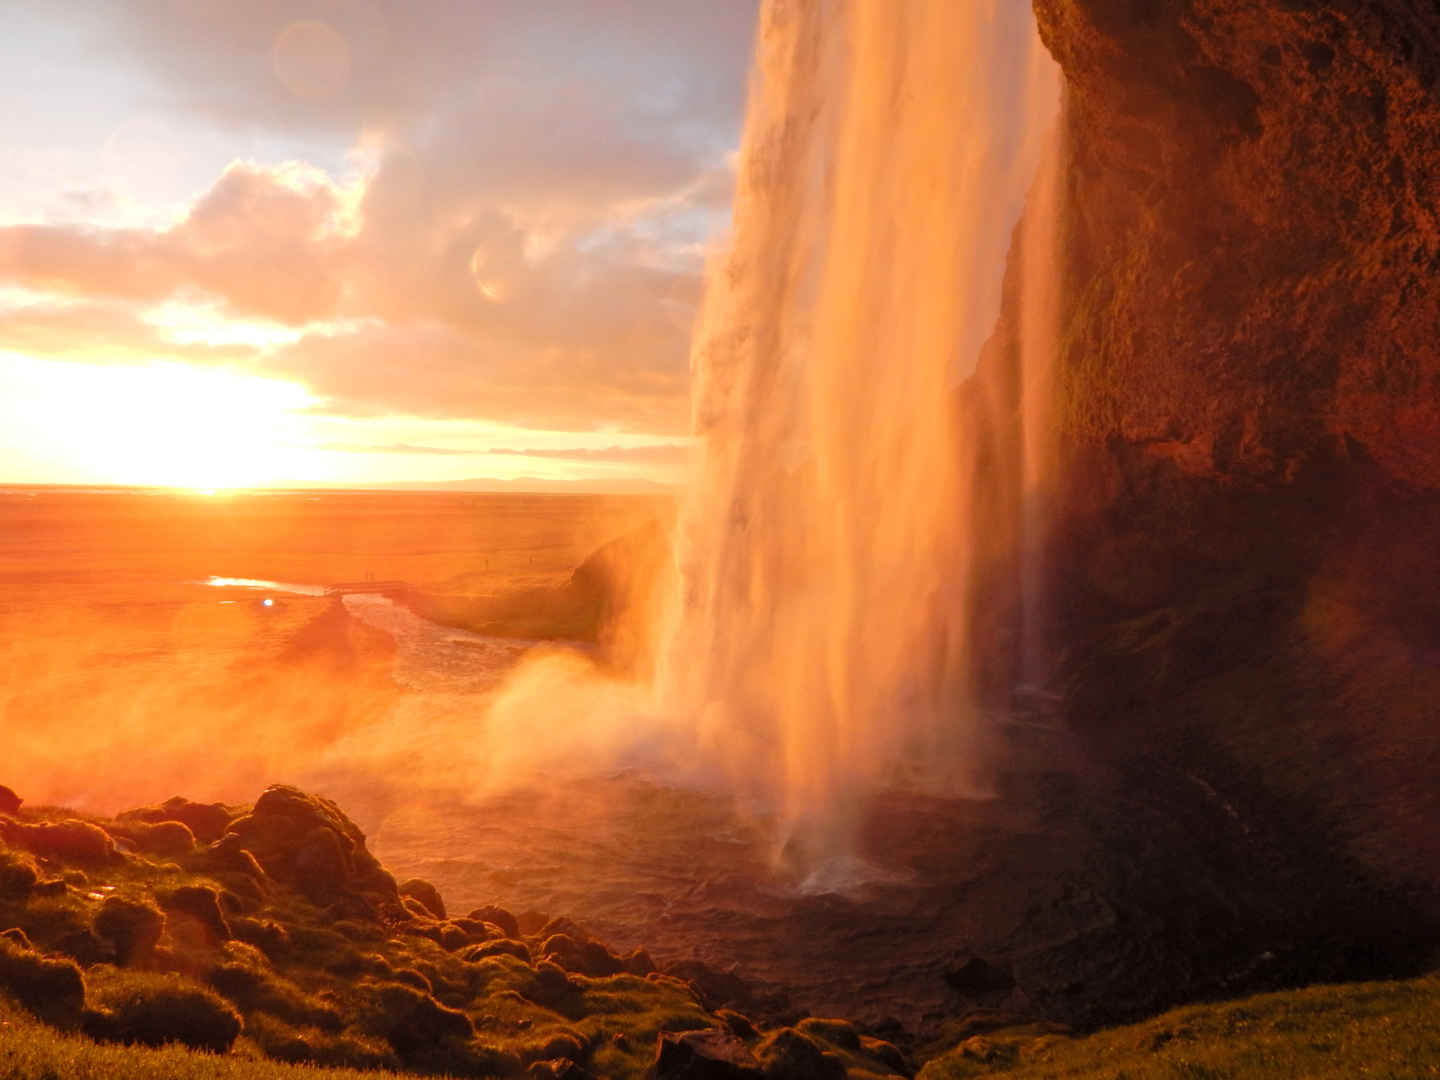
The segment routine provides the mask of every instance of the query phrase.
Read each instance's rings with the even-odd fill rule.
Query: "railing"
[[[325,596],[338,596],[369,593],[384,594],[413,591],[415,587],[407,582],[395,580],[386,581],[370,581],[332,584],[325,588]]]

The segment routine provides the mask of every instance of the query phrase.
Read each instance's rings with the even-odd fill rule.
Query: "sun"
[[[51,362],[31,367],[22,383],[24,423],[34,448],[100,481],[127,485],[177,487],[207,492],[260,485],[304,472],[304,420],[296,413],[315,401],[300,385],[232,371],[165,361],[133,366]]]

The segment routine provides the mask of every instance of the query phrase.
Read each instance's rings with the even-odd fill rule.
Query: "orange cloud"
[[[258,4],[244,0],[81,0],[106,63],[131,63],[169,110],[155,129],[176,134],[165,161],[185,159],[186,132],[204,130],[248,148],[280,146],[329,168],[236,161],[170,223],[152,228],[99,228],[85,221],[0,227],[0,285],[25,292],[23,303],[0,303],[0,348],[75,358],[148,355],[235,366],[305,382],[330,414],[484,420],[555,429],[615,428],[672,434],[688,428],[688,338],[700,291],[705,238],[726,213],[757,0],[616,0],[551,9],[501,0],[285,0]],[[290,328],[270,341],[219,334],[214,343],[170,333],[157,310],[190,303],[210,317]],[[105,204],[106,191],[74,190],[64,196],[77,215]]]
[[[352,453],[436,455],[441,456],[517,456],[601,464],[683,464],[691,449],[684,444],[667,444],[636,446],[613,446],[602,448],[503,448],[465,449],[424,446],[400,443],[394,444],[365,444],[325,443],[315,449]]]
[[[335,309],[339,248],[329,229],[339,210],[339,199],[332,185],[293,167],[271,169],[237,162],[194,204],[185,220],[168,231],[97,230],[83,226],[21,225],[0,229],[0,281],[61,297],[103,297],[158,302],[194,286],[221,300],[236,314],[257,315],[287,323],[303,323],[328,316]]]
[[[168,231],[96,230],[71,226],[18,226],[0,229],[0,282],[28,289],[46,302],[0,312],[0,345],[23,350],[80,352],[151,351],[198,360],[245,361],[306,383],[338,413],[493,419],[540,426],[583,427],[618,423],[640,430],[679,430],[685,425],[687,377],[686,342],[700,287],[699,268],[644,265],[643,252],[583,249],[583,235],[568,234],[538,258],[526,253],[533,238],[502,213],[478,207],[468,217],[403,207],[383,164],[358,198],[310,170],[236,163]],[[306,331],[296,342],[264,353],[250,347],[198,348],[165,341],[144,318],[147,308],[178,297],[207,297],[228,317],[265,319]]]

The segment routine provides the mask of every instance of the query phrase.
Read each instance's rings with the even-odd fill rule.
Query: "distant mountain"
[[[288,489],[324,489],[416,491],[494,492],[519,493],[670,495],[678,495],[683,489],[679,486],[641,479],[588,479],[568,481],[531,477],[521,477],[510,480],[484,477],[449,481],[406,481],[355,483],[284,481],[269,486]]]

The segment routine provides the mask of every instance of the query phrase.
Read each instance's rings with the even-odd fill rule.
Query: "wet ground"
[[[364,827],[377,854],[398,877],[421,876],[438,886],[455,914],[485,902],[573,918],[616,947],[646,946],[663,967],[695,961],[744,978],[758,995],[786,995],[797,1009],[877,1023],[890,1016],[921,1038],[975,1007],[1022,1011],[1087,1027],[1132,1018],[1184,1001],[1328,979],[1374,976],[1393,966],[1405,932],[1395,911],[1351,887],[1343,865],[1237,783],[1222,790],[1184,769],[1152,762],[1134,770],[1105,767],[1055,722],[1053,702],[1025,702],[990,717],[996,752],[994,799],[940,799],[897,791],[872,798],[847,857],[820,866],[783,848],[767,813],[720,790],[674,780],[673,772],[643,767],[558,770],[486,795],[464,780],[486,761],[489,693],[537,645],[441,629],[381,600],[350,598],[351,615],[396,637],[395,678],[404,690],[385,721],[355,733],[300,781],[335,798]],[[1003,973],[992,986],[968,980],[957,969],[977,955]]]
[[[485,903],[572,917],[616,947],[646,946],[663,966],[694,960],[743,977],[760,993],[783,991],[799,1009],[876,1020],[892,1015],[915,1031],[976,1004],[946,983],[944,970],[971,955],[997,954],[1025,934],[1034,910],[1081,870],[1086,843],[1074,813],[1073,750],[1061,734],[1041,724],[996,722],[1002,747],[1001,798],[951,801],[898,792],[874,799],[849,856],[828,875],[836,887],[816,889],[811,871],[786,866],[771,819],[722,791],[678,784],[641,767],[532,783],[479,797],[446,774],[445,761],[483,753],[486,696],[533,644],[440,628],[379,597],[348,597],[350,614],[396,638],[395,678],[404,691],[386,722],[353,735],[354,754],[342,748],[308,780],[340,803],[366,830],[372,848],[398,877],[421,876],[438,886],[454,914]],[[1061,919],[1048,932],[1067,940],[1108,911]],[[1013,994],[989,994],[985,1002],[1020,1002]]]

